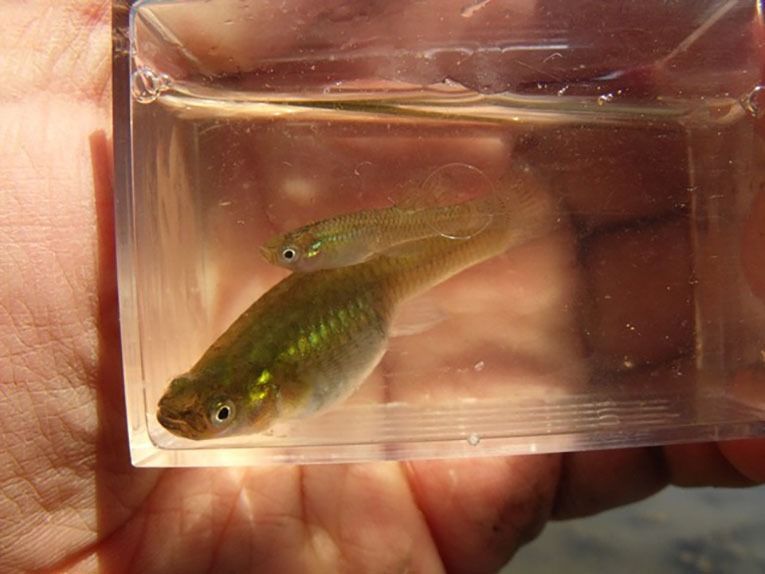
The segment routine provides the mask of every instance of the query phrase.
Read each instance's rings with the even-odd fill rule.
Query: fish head
[[[276,392],[273,386],[267,381],[263,384],[248,385],[225,379],[213,372],[204,373],[188,373],[173,379],[158,404],[157,417],[160,424],[174,435],[194,440],[201,440],[255,432],[268,428],[276,417]]]
[[[323,243],[309,231],[299,229],[288,233],[277,236],[265,242],[259,249],[268,263],[294,271],[310,271],[314,269],[313,261],[320,252]]]
[[[313,271],[333,266],[331,261],[327,260],[329,242],[308,229],[303,228],[275,237],[263,244],[260,249],[263,256],[268,262],[294,271],[303,272]]]

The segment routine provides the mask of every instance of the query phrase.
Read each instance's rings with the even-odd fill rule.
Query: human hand
[[[240,469],[136,469],[129,465],[118,341],[108,152],[103,134],[109,134],[108,3],[72,0],[55,5],[49,2],[5,7],[8,34],[1,39],[6,82],[3,87],[0,187],[5,211],[0,227],[2,284],[0,299],[0,353],[3,377],[0,411],[0,569],[7,571],[35,570],[176,571],[216,570],[283,572],[386,571],[390,570],[491,572],[504,563],[521,544],[536,535],[548,519],[581,516],[639,499],[669,483],[741,485],[765,481],[765,443],[756,440],[601,452],[358,465],[281,466]],[[637,234],[616,226],[592,234],[598,265],[583,265],[585,274],[606,288],[623,286],[625,245],[650,258],[660,255]],[[625,348],[642,350],[642,358],[660,367],[679,358],[673,349],[688,349],[688,330],[668,331],[665,326],[692,319],[680,293],[674,319],[652,316],[645,324],[660,325],[676,339],[667,347],[634,346],[634,341],[615,341],[608,321],[603,322],[592,346],[616,357]],[[679,261],[688,256],[671,218],[655,220]],[[618,312],[638,315],[658,309],[628,308],[622,300]],[[650,291],[654,278],[646,277],[631,289]],[[614,206],[628,203],[629,192],[620,199],[617,186]],[[559,249],[554,241],[537,247],[540,251]],[[597,218],[590,218],[593,230],[601,229]],[[636,212],[625,209],[623,223]],[[661,281],[683,282],[665,274]]]

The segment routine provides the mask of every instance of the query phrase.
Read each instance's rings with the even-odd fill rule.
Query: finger
[[[765,439],[759,438],[747,439],[722,442],[718,445],[719,451],[726,457],[728,462],[747,480],[759,484],[765,483]]]
[[[684,486],[746,486],[765,481],[765,442],[762,438],[687,445],[670,445],[665,448],[665,459],[671,483]],[[726,393],[724,399],[734,404],[736,410],[742,413],[742,419],[752,421],[749,433],[755,434],[759,432],[757,420],[765,404],[762,392],[765,374],[760,365],[739,369],[729,380],[722,379],[717,383]],[[700,380],[695,375],[694,366],[689,364],[680,368],[681,374],[672,375],[672,369],[664,374],[672,376],[672,381],[660,378],[655,383],[666,388],[670,382],[678,398],[685,395],[690,399],[705,391],[699,386]],[[706,396],[702,400],[708,401],[720,401],[719,397],[710,398]],[[704,415],[693,413],[697,417]]]
[[[739,448],[734,440],[730,442],[672,445],[661,448],[641,448],[566,455],[558,498],[556,517],[566,518],[586,515],[640,499],[650,494],[667,482],[684,486],[749,486],[763,474],[763,444],[751,446],[747,444]],[[698,389],[693,364],[679,363],[641,372],[633,372],[610,378],[609,383],[614,389],[629,388],[649,401],[657,389],[664,394],[671,385],[673,400],[693,401]],[[672,420],[663,419],[660,412],[645,412],[646,420],[666,424]],[[695,419],[679,419],[674,416],[675,425],[695,421]],[[696,417],[692,409],[684,417]],[[677,414],[676,405],[671,405],[672,412]]]
[[[559,483],[552,515],[556,519],[574,518],[593,514],[640,500],[657,492],[667,484],[667,472],[660,452],[652,448],[636,448],[602,451],[573,453],[564,455]]]
[[[685,210],[688,201],[687,146],[685,133],[681,129],[669,125],[647,128],[590,125],[533,130],[523,135],[516,145],[515,154],[547,176],[552,191],[565,199],[566,206],[575,220],[587,229]]]
[[[727,443],[697,443],[695,444],[669,445],[664,448],[664,458],[670,482],[679,486],[691,487],[696,486],[707,486],[730,487],[750,486],[755,483],[755,479],[742,472],[736,465],[731,462],[724,449],[731,448]],[[734,446],[733,451],[734,457],[740,456],[740,461],[745,464],[749,462],[749,457],[752,453],[747,451],[745,447],[738,450]],[[765,441],[759,445],[759,457],[765,456]],[[765,469],[765,462],[761,466]]]
[[[607,231],[592,237],[583,248],[583,264],[589,285],[587,308],[583,311],[585,335],[592,350],[593,362],[597,367],[612,370],[627,370],[642,366],[660,364],[690,351],[692,342],[692,283],[690,247],[686,219],[677,218],[648,224],[638,228]]]
[[[447,571],[471,573],[494,572],[510,559],[518,548],[538,535],[548,519],[558,477],[560,455],[539,455],[468,460],[418,461],[407,464],[407,473],[417,504],[424,515]]]
[[[554,518],[570,518],[588,515],[636,501],[651,495],[668,483],[684,486],[748,486],[762,481],[765,476],[765,440],[750,440],[695,444],[607,451],[574,453],[565,455],[554,513]]]
[[[718,446],[720,451],[740,474],[749,480],[759,483],[765,482],[765,442],[760,438],[720,442]],[[765,409],[765,398],[762,391],[765,380],[765,370],[761,364],[741,369],[735,373],[728,388],[735,400],[753,409],[753,420]],[[752,435],[760,432],[761,424],[753,423]]]
[[[320,573],[381,571],[441,572],[442,566],[422,515],[415,505],[404,474],[396,462],[359,465],[321,465],[306,467],[291,465],[245,469],[169,469],[136,514],[99,548],[99,556],[110,571],[119,570],[126,555],[131,556],[131,567],[137,571],[230,572],[315,572]]]
[[[336,553],[330,571],[360,572],[371,569],[383,572],[438,572],[442,570],[441,560],[431,538],[425,518],[417,507],[403,466],[397,463],[342,465],[304,468],[302,487],[304,496],[303,511],[307,537],[313,544],[314,552],[320,551],[322,538],[331,541]]]

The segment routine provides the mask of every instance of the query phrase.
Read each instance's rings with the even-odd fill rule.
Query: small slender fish
[[[158,403],[158,422],[175,435],[196,440],[265,431],[277,421],[306,416],[338,403],[351,394],[372,371],[385,353],[392,318],[398,304],[467,268],[550,231],[554,220],[544,193],[527,170],[514,175],[509,193],[503,194],[510,204],[484,229],[463,242],[437,236],[406,243],[360,264],[312,272],[291,274],[259,298],[220,336],[189,371],[173,380]]]
[[[385,208],[364,210],[325,219],[273,237],[260,248],[265,259],[271,263],[298,272],[314,271],[357,264],[403,243],[438,235],[454,239],[466,239],[490,225],[502,200],[496,192],[453,205],[435,206],[409,205],[410,201],[402,205]],[[484,175],[475,168],[460,163],[458,168],[465,168]],[[449,164],[443,168],[450,168],[458,164]],[[431,198],[421,197],[413,199],[426,200]]]

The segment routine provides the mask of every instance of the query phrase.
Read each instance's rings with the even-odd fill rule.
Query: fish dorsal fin
[[[401,199],[396,203],[398,207],[405,210],[417,210],[460,203],[492,193],[494,189],[492,183],[480,168],[466,163],[453,162],[441,166],[431,171],[419,185],[407,185]]]
[[[419,186],[409,186],[395,207],[413,214],[429,210],[435,217],[422,217],[423,223],[431,228],[434,236],[441,236],[452,239],[467,239],[479,233],[490,224],[493,216],[490,205],[485,200],[495,192],[491,182],[482,170],[470,164],[454,162],[442,166],[431,172]],[[435,216],[439,211],[443,212],[451,208],[455,208],[456,217],[448,218]]]

